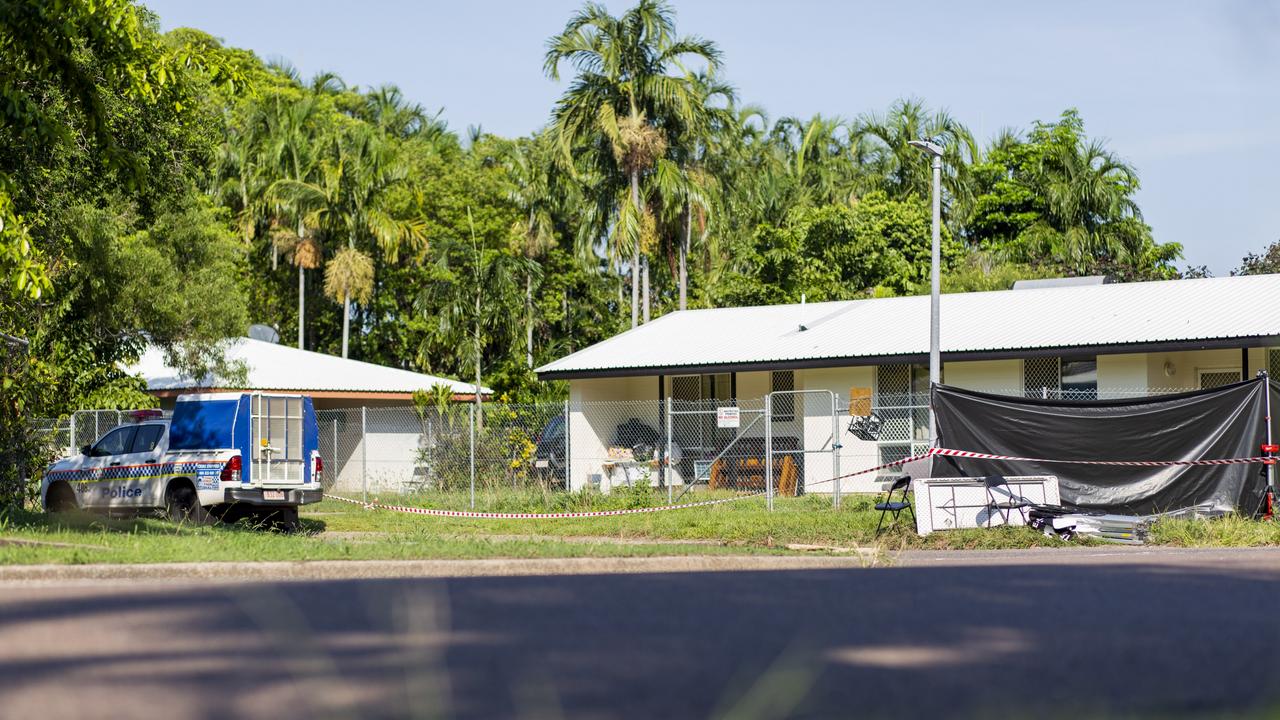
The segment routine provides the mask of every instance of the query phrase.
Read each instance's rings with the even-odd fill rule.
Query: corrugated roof
[[[941,348],[943,353],[997,353],[1037,349],[1098,347],[1271,337],[1280,338],[1280,275],[1265,275],[950,294],[941,297]],[[929,344],[929,296],[915,296],[790,305],[694,310],[672,313],[539,368],[537,373],[550,377],[587,376],[599,372],[667,368],[799,363],[824,360],[927,355]]]
[[[239,338],[232,342],[226,353],[227,359],[244,361],[248,369],[248,389],[307,391],[390,393],[407,393],[441,384],[449,385],[456,394],[473,394],[475,385],[469,383],[295,348],[248,338]],[[129,373],[143,376],[151,391],[227,387],[226,383],[211,377],[196,379],[180,377],[178,371],[166,364],[161,350],[151,347],[136,364],[128,368]],[[492,394],[491,389],[481,386],[482,394]]]

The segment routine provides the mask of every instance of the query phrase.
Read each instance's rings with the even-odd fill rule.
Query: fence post
[[[567,397],[564,402],[564,480],[566,492],[572,492],[571,479],[571,472],[570,437],[570,402]]]
[[[367,504],[368,500],[367,495],[367,406],[361,406],[361,472],[363,501]]]
[[[470,506],[473,510],[475,506],[475,462],[476,458],[475,441],[475,429],[476,421],[475,404],[470,404],[469,409],[470,465]]]
[[[832,426],[832,454],[834,486],[833,499],[833,507],[838,510],[841,505],[841,487],[842,483],[840,463],[840,451],[842,447],[839,424],[837,395],[832,391],[831,396]]]
[[[74,455],[78,452],[79,446],[77,445],[76,430],[76,412],[72,411],[70,418],[70,435],[68,445],[68,455]]]
[[[668,504],[673,503],[673,479],[671,462],[673,457],[672,432],[672,408],[671,397],[665,398],[666,410],[666,437],[664,467],[664,473],[663,477],[668,491]]]
[[[773,492],[774,488],[773,475],[772,421],[772,393],[765,394],[765,469],[767,510],[771,512],[773,508]]]

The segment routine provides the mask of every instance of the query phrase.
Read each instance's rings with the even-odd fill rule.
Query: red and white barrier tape
[[[744,495],[690,503],[639,508],[597,511],[554,513],[502,513],[446,510],[371,503],[326,493],[324,498],[362,506],[368,509],[380,509],[413,514],[444,517],[482,519],[553,519],[606,517],[650,513],[691,508],[712,506],[765,495],[765,491]],[[944,448],[930,448],[924,453],[828,479],[806,484],[808,488],[846,478],[862,475],[924,459],[934,455],[965,458],[1027,462],[1146,467],[1173,466],[1211,466],[1245,464],[1275,464],[1278,459],[1271,457],[1254,457],[1200,460],[1147,461],[1078,460],[1035,458],[1002,455]]]
[[[684,504],[613,510],[557,513],[502,513],[447,510],[369,503],[358,500],[327,494],[325,498],[363,506],[367,509],[380,509],[413,514],[460,518],[491,519],[555,519],[601,517],[648,513],[689,508],[711,506],[764,495],[762,492],[752,494]]]
[[[1189,466],[1212,466],[1246,464],[1276,464],[1276,458],[1265,456],[1237,458],[1190,460],[1137,461],[1127,460],[1086,460],[1035,458],[984,453],[943,448],[931,448],[930,454],[952,457],[1012,461],[1026,462],[1136,467]]]

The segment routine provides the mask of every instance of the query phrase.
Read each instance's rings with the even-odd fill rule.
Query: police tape
[[[612,510],[557,513],[502,513],[446,510],[372,503],[325,493],[324,498],[362,506],[366,509],[379,509],[414,514],[443,517],[479,519],[554,519],[604,517],[649,513],[718,505],[745,499],[766,496],[769,492],[763,491],[726,498],[672,505]],[[865,474],[904,464],[929,457],[930,453],[905,458],[831,479],[812,483],[817,485],[843,478]]]
[[[505,513],[445,510],[373,503],[327,494],[325,498],[363,506],[366,509],[378,509],[413,514],[444,517],[482,519],[557,519],[603,517],[648,513],[711,506],[764,495],[764,491],[750,494],[712,500],[672,505],[598,511],[554,513]]]
[[[553,513],[505,513],[445,510],[384,504],[353,499],[326,493],[324,498],[361,506],[367,509],[378,509],[411,514],[469,519],[565,519],[618,516],[713,506],[767,495],[767,490],[725,498],[689,503],[637,508],[596,511]],[[867,474],[925,459],[935,455],[964,458],[1026,462],[1148,467],[1175,466],[1212,466],[1246,464],[1276,464],[1277,458],[1267,456],[1255,457],[1197,460],[1133,461],[1053,459],[1021,457],[952,449],[931,447],[926,452],[828,479],[805,484],[807,488]]]
[[[931,448],[929,454],[970,459],[981,459],[1023,462],[1135,467],[1200,466],[1214,466],[1248,464],[1276,464],[1278,458],[1267,456],[1215,459],[1187,460],[1093,460],[1038,458],[994,454],[943,448]]]

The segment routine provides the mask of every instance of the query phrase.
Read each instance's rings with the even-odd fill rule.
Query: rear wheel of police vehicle
[[[210,518],[209,514],[200,504],[198,495],[190,482],[176,481],[171,483],[166,490],[164,513],[172,521],[178,523],[207,524]]]
[[[296,532],[301,528],[297,506],[282,506],[280,507],[264,507],[258,509],[259,517],[262,525],[276,531],[284,533],[291,533]]]
[[[74,491],[67,483],[60,482],[50,486],[46,493],[45,504],[45,510],[49,513],[61,513],[76,510],[78,506]]]

